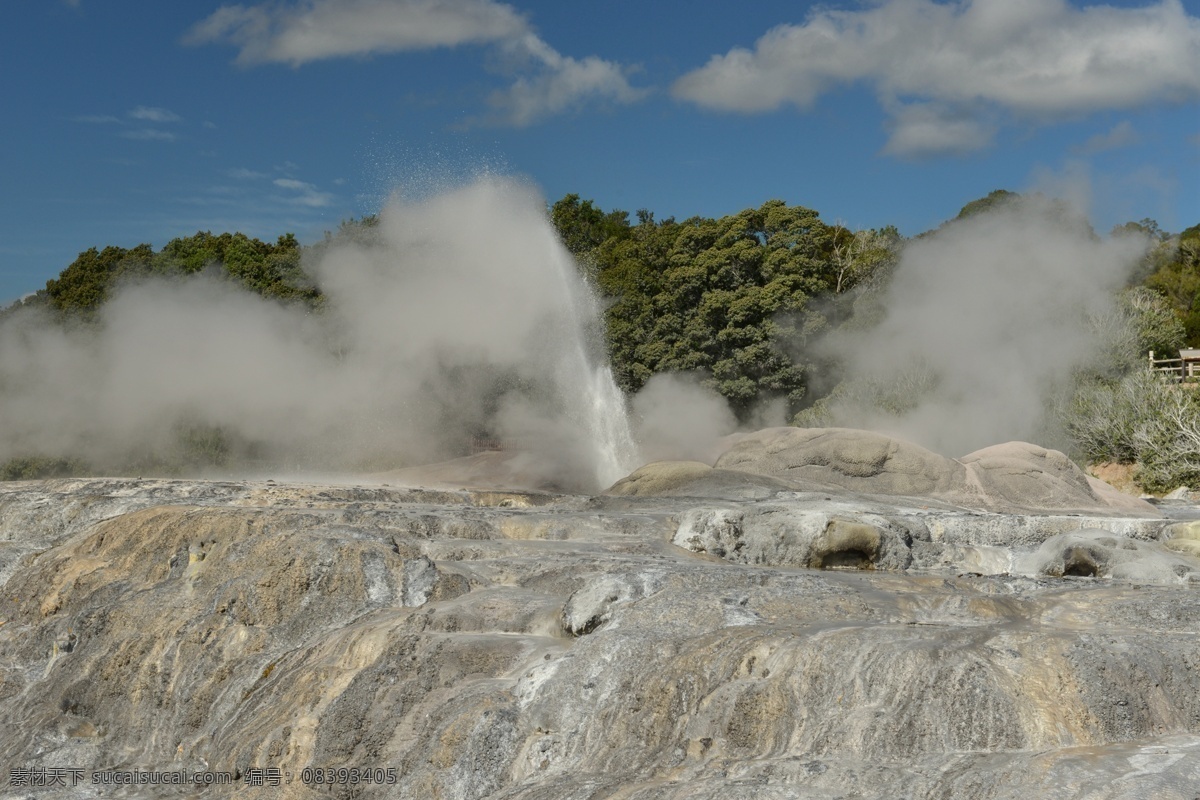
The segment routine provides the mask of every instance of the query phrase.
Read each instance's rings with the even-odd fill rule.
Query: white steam
[[[95,324],[63,327],[30,310],[19,311],[0,326],[0,464],[17,457],[76,458],[100,468],[192,464],[196,455],[229,457],[230,468],[378,471],[454,458],[491,444],[532,453],[544,481],[584,492],[605,487],[649,459],[709,460],[738,422],[722,399],[691,376],[655,375],[632,401],[640,454],[629,429],[625,403],[603,358],[603,339],[595,302],[546,217],[544,201],[530,187],[490,178],[418,203],[391,203],[366,235],[337,240],[310,269],[326,296],[319,312],[266,301],[214,276],[125,286],[102,308]],[[1001,441],[1040,439],[1049,391],[1096,354],[1098,345],[1086,320],[1104,313],[1145,243],[1132,236],[1103,240],[1056,204],[1035,197],[962,220],[906,245],[883,303],[888,315],[874,330],[835,334],[824,343],[861,390],[835,391],[826,408],[832,424],[880,430],[955,456]],[[767,405],[742,425],[782,424],[780,407]],[[893,413],[881,411],[880,395],[889,395]]]
[[[725,399],[714,391],[704,387],[697,376],[671,373],[653,375],[631,401],[638,444],[643,460],[694,460],[710,463],[716,458],[719,439],[737,429],[737,420]]]
[[[898,405],[915,404],[899,415],[878,411],[878,402],[864,402],[863,392],[835,395],[829,409],[835,424],[873,429],[914,441],[950,456],[960,456],[986,445],[1011,440],[1036,440],[1044,435],[1047,393],[1069,379],[1072,370],[1095,356],[1099,345],[1086,319],[1104,313],[1146,244],[1135,237],[1099,239],[1080,218],[1069,218],[1062,205],[1035,196],[962,220],[906,245],[884,302],[888,314],[879,326],[865,333],[832,337],[828,346],[844,363],[844,374],[870,386],[874,399],[889,394]]]
[[[328,300],[323,311],[306,313],[259,298],[213,278],[148,283],[126,288],[102,309],[97,327],[64,331],[33,315],[18,315],[0,330],[0,462],[16,456],[75,457],[105,465],[163,454],[176,444],[182,426],[218,429],[251,460],[318,469],[385,469],[465,455],[474,441],[498,441],[542,455],[547,475],[570,487],[604,487],[637,465],[622,398],[603,361],[594,302],[550,225],[538,193],[512,181],[484,180],[418,204],[392,203],[367,241],[336,243],[312,269]]]

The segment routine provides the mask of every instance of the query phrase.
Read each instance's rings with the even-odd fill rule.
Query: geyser
[[[466,455],[473,440],[501,441],[536,454],[540,467],[566,489],[600,489],[638,465],[623,402],[605,362],[595,302],[546,218],[544,201],[533,189],[516,181],[488,178],[416,203],[393,201],[365,236],[335,241],[308,268],[327,297],[324,309],[313,314],[265,300],[211,277],[141,283],[121,288],[92,328],[66,330],[35,314],[19,314],[0,329],[0,395],[5,423],[0,432],[0,462],[18,456],[77,457],[102,467],[167,462],[183,431],[209,431],[226,450],[263,465],[323,469],[383,469]]]

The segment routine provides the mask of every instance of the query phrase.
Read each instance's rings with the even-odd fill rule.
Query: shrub
[[[1091,462],[1112,462],[1137,465],[1134,477],[1141,486],[1150,492],[1165,492],[1182,485],[1200,486],[1200,397],[1195,389],[1171,382],[1146,367],[1129,373],[1117,381],[1091,379],[1080,384],[1063,413],[1063,422],[1077,449],[1076,457]]]
[[[74,460],[58,458],[26,457],[17,457],[0,464],[0,481],[33,480],[54,477],[60,477],[76,475],[86,473],[86,467],[80,462]]]

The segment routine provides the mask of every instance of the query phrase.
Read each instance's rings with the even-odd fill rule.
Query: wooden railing
[[[1171,377],[1181,382],[1191,380],[1200,379],[1200,350],[1186,349],[1180,349],[1180,357],[1172,359],[1156,359],[1153,350],[1149,354],[1150,369]]]

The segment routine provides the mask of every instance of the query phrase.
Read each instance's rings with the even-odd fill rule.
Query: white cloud
[[[526,22],[511,6],[486,0],[309,0],[294,7],[275,5],[245,6],[224,6],[192,28],[185,40],[190,43],[229,41],[240,47],[238,63],[281,62],[296,66],[315,60],[375,53],[407,51],[500,41],[524,34],[528,30]]]
[[[1063,0],[959,0],[945,4],[926,0],[883,0],[858,11],[818,10],[802,25],[781,25],[767,32],[752,49],[738,48],[712,58],[706,65],[681,77],[672,88],[675,96],[707,108],[743,113],[768,111],[790,104],[805,110],[834,86],[858,82],[870,84],[882,101],[897,113],[896,132],[906,135],[912,128],[902,117],[905,102],[934,103],[941,108],[996,108],[1041,121],[1106,109],[1129,108],[1156,101],[1181,101],[1200,97],[1200,19],[1188,15],[1179,0],[1164,0],[1141,8],[1073,7]],[[953,152],[978,132],[944,134]],[[907,138],[895,138],[886,145],[889,153],[905,153]]]
[[[1112,129],[1104,133],[1095,134],[1073,149],[1077,153],[1084,155],[1090,155],[1101,152],[1121,148],[1137,143],[1140,139],[1129,120],[1123,120],[1115,125]]]
[[[918,158],[949,154],[960,155],[981,149],[991,143],[995,128],[971,112],[958,110],[935,103],[900,105],[894,109],[891,123],[891,134],[883,152],[888,154],[911,158]]]
[[[289,203],[314,208],[326,207],[332,204],[334,197],[331,193],[320,192],[315,185],[295,179],[280,178],[273,181],[273,185],[294,193],[285,198]]]
[[[549,115],[577,108],[587,101],[598,99],[621,103],[633,102],[646,94],[628,84],[626,67],[594,56],[578,59],[562,55],[539,38],[522,15],[509,5],[491,0],[303,0],[293,5],[272,4],[224,6],[192,28],[183,41],[192,44],[227,42],[238,46],[237,64],[247,65],[268,62],[286,63],[296,67],[316,60],[469,45],[492,45],[532,67],[530,74],[518,74],[511,86],[492,94],[488,101],[496,113],[489,121],[522,126]]]
[[[139,106],[128,112],[128,116],[133,119],[150,122],[159,123],[164,123],[177,122],[182,119],[175,113],[163,108],[157,107]]]
[[[149,141],[173,141],[177,138],[173,133],[156,129],[145,128],[125,131],[120,134],[121,137],[134,140]]]
[[[532,77],[519,77],[509,88],[494,92],[489,98],[489,104],[498,112],[500,121],[516,126],[526,126],[544,117],[579,107],[589,100],[600,99],[626,104],[635,102],[646,94],[646,90],[636,89],[629,84],[626,74],[629,70],[616,63],[591,56],[580,60],[562,55],[532,33],[510,46],[511,50],[524,51],[537,66]]]

